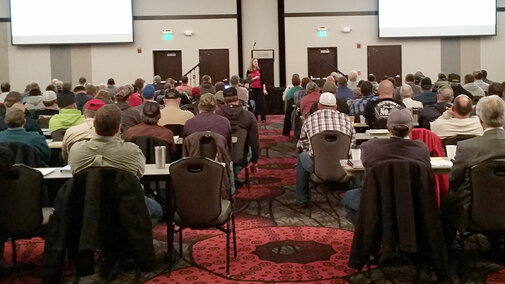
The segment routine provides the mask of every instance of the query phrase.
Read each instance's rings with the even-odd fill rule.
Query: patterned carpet
[[[237,190],[235,202],[238,258],[230,260],[230,275],[225,275],[225,235],[218,230],[183,230],[183,258],[177,255],[172,273],[168,275],[168,266],[164,260],[166,249],[166,224],[159,224],[153,231],[157,263],[155,271],[140,276],[140,282],[153,283],[298,283],[368,283],[370,279],[376,283],[391,283],[387,278],[394,278],[397,283],[411,283],[415,272],[411,267],[402,266],[385,269],[374,268],[369,272],[358,272],[347,267],[347,260],[351,245],[353,227],[345,217],[345,212],[341,205],[342,191],[331,188],[312,190],[313,204],[310,209],[300,209],[295,204],[294,192],[296,156],[294,138],[281,136],[283,116],[267,116],[267,123],[260,125],[261,155],[258,165],[259,171],[250,178],[250,192],[244,187]],[[454,271],[459,268],[464,271],[465,279],[453,278],[451,283],[501,283],[505,283],[505,266],[486,260],[487,242],[479,238],[473,238],[468,245],[470,249],[465,258],[465,268],[458,267],[460,255],[453,256],[452,267]],[[43,239],[34,239],[26,241],[18,241],[18,267],[9,270],[6,276],[0,279],[0,283],[39,283],[43,246]],[[135,272],[122,272],[113,283],[133,283],[135,278]],[[104,283],[96,274],[82,279],[79,283]],[[63,283],[73,283],[74,277],[71,268],[66,267]],[[3,264],[10,266],[11,245],[7,244]],[[435,283],[432,275],[421,273],[421,283]]]

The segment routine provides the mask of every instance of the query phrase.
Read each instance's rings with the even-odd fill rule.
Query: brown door
[[[182,56],[180,50],[164,50],[162,51],[153,51],[154,71],[154,75],[160,75],[163,81],[167,78],[172,78],[176,80],[179,80],[182,74]]]
[[[308,48],[308,76],[312,78],[318,78],[322,79],[328,76],[333,72],[334,72],[338,69],[337,52],[337,47],[321,47],[317,48]]]
[[[229,49],[199,49],[200,69],[200,78],[204,75],[210,75],[213,83],[220,81],[229,80]]]
[[[386,46],[368,46],[368,74],[374,74],[379,82],[384,76],[397,78],[397,84],[401,84],[402,72],[402,64],[401,45],[388,45]]]

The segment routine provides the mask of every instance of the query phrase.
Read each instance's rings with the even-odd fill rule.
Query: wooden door
[[[200,80],[203,75],[210,75],[213,83],[220,81],[229,80],[229,49],[199,49],[200,69]]]
[[[381,81],[384,76],[395,77],[397,81],[397,84],[401,84],[402,74],[402,62],[401,45],[387,45],[385,46],[368,46],[368,74],[373,74],[377,77],[377,81]]]
[[[337,70],[338,70],[338,62],[337,47],[320,47],[316,48],[307,48],[308,58],[308,76],[311,78],[316,78],[321,79],[326,77]]]
[[[182,52],[179,50],[162,50],[160,51],[153,51],[154,71],[154,75],[160,75],[163,81],[168,78],[172,78],[176,80],[180,80],[182,73]]]

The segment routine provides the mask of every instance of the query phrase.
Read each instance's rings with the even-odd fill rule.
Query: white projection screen
[[[496,0],[425,0],[421,1],[407,0],[378,0],[379,36],[381,38],[429,37],[484,36],[496,35],[496,9],[497,5]]]
[[[10,0],[11,36],[13,45],[72,44],[107,43],[124,43],[133,42],[133,23],[132,0]]]

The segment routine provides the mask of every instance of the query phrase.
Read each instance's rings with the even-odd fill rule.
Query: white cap
[[[43,100],[43,101],[48,102],[52,101],[57,100],[57,96],[55,92],[48,90],[50,91],[46,91],[42,94]]]
[[[329,92],[325,92],[320,95],[319,102],[321,105],[330,106],[336,106],[336,98],[334,94]]]

